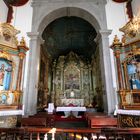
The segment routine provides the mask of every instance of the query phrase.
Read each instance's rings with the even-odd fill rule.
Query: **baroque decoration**
[[[18,106],[22,106],[22,95],[23,91],[22,90],[22,83],[23,79],[22,78],[24,62],[24,59],[28,50],[24,39],[23,37],[19,43],[16,36],[19,32],[18,30],[17,30],[11,25],[7,23],[0,23],[0,110],[18,110]],[[0,116],[0,121],[1,119],[3,123],[0,126],[0,127],[4,127],[4,126],[8,127],[12,127],[15,126],[17,118],[16,115],[12,114],[14,115],[3,117],[4,116]]]
[[[121,108],[127,108],[132,109],[130,108],[136,109],[140,109],[140,46],[139,48],[140,40],[139,36],[140,34],[140,17],[138,16],[136,16],[123,27],[119,30],[125,33],[124,34],[121,41],[115,36],[113,44],[111,47],[114,51],[114,52],[116,59],[117,66],[118,78],[119,91],[121,102]]]
[[[53,88],[52,95],[55,95],[53,96],[52,97],[52,101],[58,106],[62,105],[62,99],[64,104],[64,99],[66,100],[72,98],[81,101],[83,101],[79,99],[83,99],[84,101],[85,102],[81,104],[88,106],[90,103],[90,98],[93,98],[90,96],[93,96],[93,90],[91,86],[92,82],[88,79],[91,79],[91,70],[89,67],[89,62],[87,61],[85,61],[78,56],[78,55],[71,51],[67,56],[61,56],[56,60],[53,63]]]

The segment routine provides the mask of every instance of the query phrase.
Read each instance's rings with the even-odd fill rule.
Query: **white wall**
[[[114,35],[118,35],[118,36],[120,39],[123,33],[119,31],[119,28],[123,27],[126,23],[128,20],[128,16],[126,14],[126,3],[118,3],[111,1],[113,0],[108,0],[108,2],[106,6],[107,23],[108,28],[112,30],[112,34],[110,35],[109,40],[110,45],[112,44],[114,37]]]
[[[32,14],[32,7],[30,5],[30,1],[23,6],[18,7],[14,7],[14,12],[12,21],[12,25],[16,27],[15,28],[21,31],[21,32],[18,36],[18,37],[20,40],[22,36],[24,36],[26,40],[28,46],[29,44],[29,38],[27,36],[27,32],[30,32],[31,30]]]
[[[30,32],[31,31],[32,15],[32,7],[30,5],[30,1],[23,6],[18,7],[14,7],[14,12],[13,16],[12,25],[17,29],[21,31],[22,32],[18,35],[17,35],[19,42],[21,39],[21,37],[25,37],[25,42],[26,40],[27,47],[29,47],[29,37],[27,36],[27,32]],[[28,61],[29,55],[29,51],[28,51],[26,56],[25,69],[26,69],[24,75],[24,79],[23,90],[25,90],[26,86],[27,77]]]
[[[140,16],[140,0],[133,0],[132,3],[132,7],[134,15],[138,15],[139,14]]]
[[[113,0],[108,0],[108,2],[106,6],[106,10],[107,22],[108,29],[111,29],[112,31],[111,35],[109,37],[109,44],[111,45],[113,42],[114,36],[116,35],[121,39],[123,33],[119,31],[119,28],[123,27],[126,23],[128,20],[128,18],[125,12],[126,10],[125,5],[126,7],[126,3],[118,3],[111,1]],[[118,89],[117,88],[117,86],[116,71],[114,57],[113,51],[114,50],[110,49],[111,58],[112,68],[113,82],[114,90]]]
[[[8,9],[6,5],[3,1],[4,0],[0,0],[0,22],[6,22],[7,18]]]

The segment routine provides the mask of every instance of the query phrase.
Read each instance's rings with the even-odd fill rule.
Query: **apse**
[[[53,59],[57,58],[61,55],[66,55],[71,51],[72,51],[78,55],[79,55],[86,58],[91,59],[92,53],[93,55],[96,49],[96,44],[94,40],[97,34],[93,26],[85,20],[81,18],[72,16],[66,16],[68,17],[64,17],[57,19],[48,25],[45,29],[42,35],[42,37],[45,41],[44,45],[46,49],[46,51],[50,54]]]

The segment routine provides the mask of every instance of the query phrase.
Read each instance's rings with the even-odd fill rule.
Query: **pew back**
[[[25,126],[36,127],[46,127],[47,122],[46,124],[46,118],[41,118],[43,117],[39,118],[40,117],[36,118],[22,118],[21,121],[21,126]]]

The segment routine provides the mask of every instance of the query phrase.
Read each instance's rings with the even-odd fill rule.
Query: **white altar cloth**
[[[56,112],[63,111],[84,111],[85,112],[86,111],[86,107],[57,107],[56,110]]]
[[[133,115],[140,116],[140,111],[138,110],[127,110],[121,109],[117,109],[116,112],[118,114],[129,115]]]
[[[86,107],[57,107],[56,110],[56,112],[60,112],[63,111],[65,115],[66,116],[62,116],[62,118],[66,118],[71,115],[71,113],[77,118],[81,118],[81,116],[78,116],[78,112],[81,111],[85,112],[86,111]]]
[[[24,115],[24,111],[22,110],[4,110],[0,111],[0,116],[6,116],[19,115]]]
[[[64,106],[69,106],[67,105],[72,104],[76,106],[84,106],[84,99],[76,99],[70,98],[68,99],[61,99],[61,104]]]

